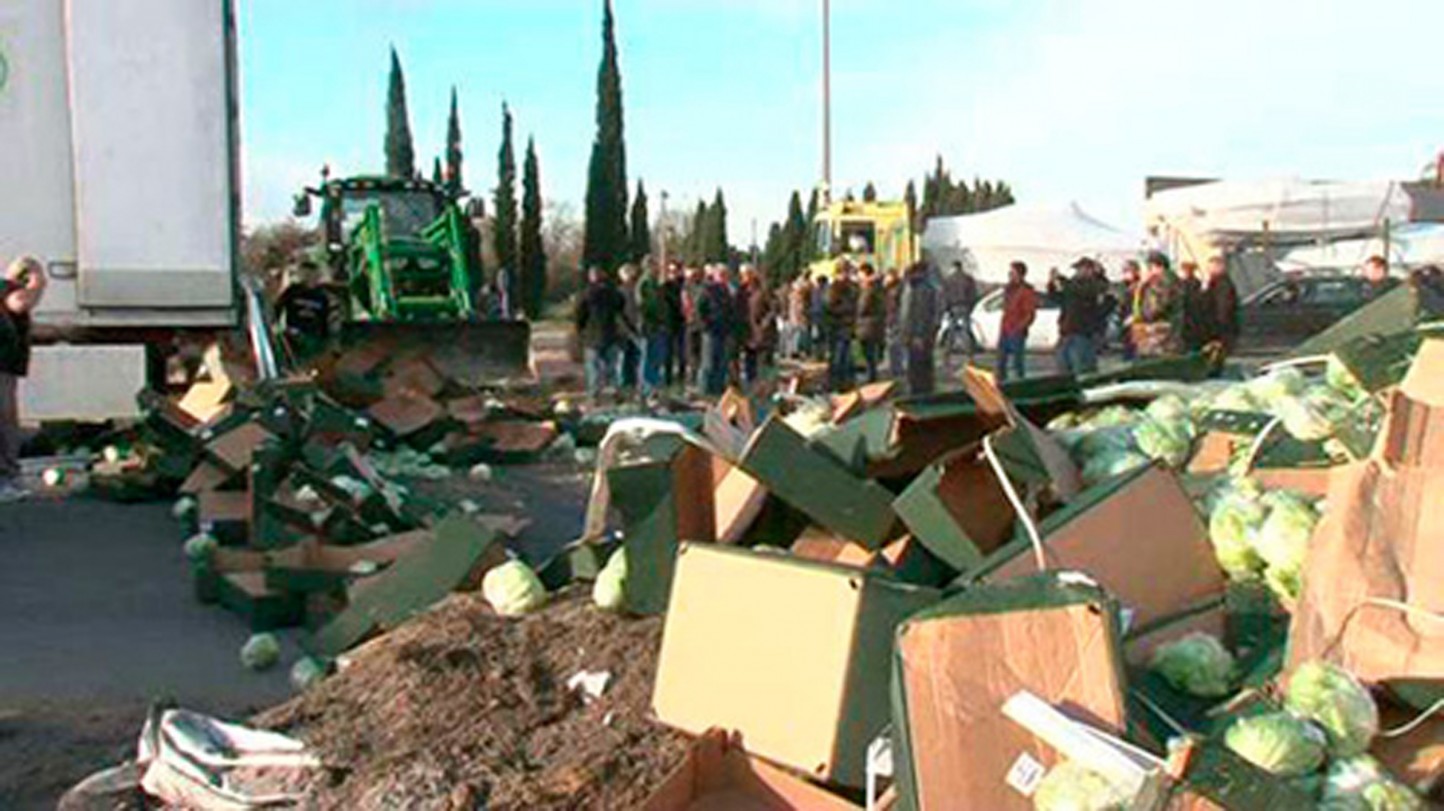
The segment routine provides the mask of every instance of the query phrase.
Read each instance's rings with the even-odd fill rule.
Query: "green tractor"
[[[342,348],[380,344],[392,355],[423,354],[440,371],[459,382],[479,384],[490,378],[518,375],[529,368],[530,327],[524,320],[506,320],[483,312],[481,270],[477,237],[456,199],[442,186],[425,180],[362,176],[331,180],[324,172],[321,184],[298,195],[294,214],[302,218],[311,216],[311,197],[320,198],[324,259],[343,298]]]

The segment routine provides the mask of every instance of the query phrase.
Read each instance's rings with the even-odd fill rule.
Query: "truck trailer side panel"
[[[217,0],[66,0],[79,288],[81,308],[226,309],[234,298],[231,130],[226,4]]]
[[[45,261],[52,283],[42,306],[42,313],[74,310],[76,306],[75,264],[76,256],[67,70],[63,4],[58,0],[6,0],[0,4],[0,252],[0,263],[6,264],[20,254],[33,254]]]

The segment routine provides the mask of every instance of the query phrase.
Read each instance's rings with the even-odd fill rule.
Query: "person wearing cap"
[[[31,315],[43,295],[46,285],[44,267],[37,258],[24,256],[11,263],[0,281],[0,503],[16,502],[25,498],[29,492],[22,486],[20,460],[21,440],[18,399],[18,381],[27,375],[30,359]]]
[[[999,382],[1007,381],[1010,364],[1017,378],[1026,377],[1026,347],[1028,334],[1035,319],[1038,306],[1038,296],[1036,290],[1025,280],[1028,270],[1026,264],[1020,261],[1012,261],[1010,265],[1008,282],[1003,292],[1003,312],[998,340],[997,377]]]
[[[1136,290],[1133,301],[1132,334],[1137,354],[1142,357],[1155,357],[1178,354],[1182,347],[1182,314],[1183,301],[1178,280],[1171,272],[1169,260],[1163,253],[1155,252],[1148,256],[1143,277]]]
[[[1106,314],[1104,298],[1108,291],[1101,266],[1093,260],[1085,257],[1072,264],[1074,275],[1070,280],[1055,272],[1049,279],[1048,294],[1050,301],[1056,302],[1060,310],[1058,326],[1059,340],[1056,351],[1060,372],[1076,376],[1096,372],[1098,367],[1097,352],[1099,337],[1104,330]]]

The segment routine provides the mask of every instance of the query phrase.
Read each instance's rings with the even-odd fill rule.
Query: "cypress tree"
[[[788,216],[784,231],[787,278],[794,278],[806,269],[807,264],[811,261],[813,249],[812,242],[809,238],[809,224],[804,214],[799,193],[794,190],[789,203]]]
[[[508,106],[503,103],[503,130],[502,143],[498,155],[498,184],[494,193],[493,245],[497,263],[498,273],[508,273],[508,282],[513,281],[518,270],[517,259],[517,231],[516,168],[512,140],[512,118]],[[515,287],[507,286],[514,291]]]
[[[524,165],[522,212],[519,252],[520,283],[522,303],[528,318],[535,319],[540,317],[545,301],[547,282],[547,260],[542,234],[542,200],[540,186],[539,166],[533,139],[529,138]]]
[[[462,140],[458,107],[457,91],[454,85],[451,92],[450,107],[446,138],[446,172],[444,176],[448,192],[454,197],[459,196],[464,187],[462,168],[463,161]]]
[[[387,176],[409,179],[416,177],[415,155],[407,110],[404,76],[397,52],[393,46],[391,50],[391,61],[387,105],[387,128],[385,145]]]
[[[432,182],[438,185],[442,185],[444,180],[440,157],[434,157],[432,172]]]
[[[815,186],[811,193],[806,211],[802,229],[803,233],[802,241],[799,245],[800,260],[805,264],[820,258],[817,254],[817,247],[814,240],[806,238],[819,214],[821,204],[819,191]],[[794,227],[789,223],[785,228]]]
[[[583,263],[588,266],[599,266],[611,272],[626,260],[629,248],[626,166],[621,83],[611,1],[606,0],[604,7],[603,32],[603,54],[598,74],[596,111],[597,131],[590,158],[585,209]]]
[[[652,240],[647,197],[643,182],[639,178],[636,194],[631,210],[630,257],[633,262],[642,262],[651,252]]]
[[[774,287],[789,279],[785,263],[786,242],[782,226],[776,222],[772,222],[769,228],[765,245],[762,256],[762,265],[770,285]]]
[[[872,203],[877,201],[878,197],[878,192],[873,182],[869,181],[864,188],[862,198],[864,202]]]
[[[730,244],[728,239],[727,218],[727,210],[722,190],[718,188],[712,203],[708,208],[709,227],[706,232],[707,239],[706,248],[708,261],[719,262],[727,262],[730,257]]]
[[[692,218],[686,242],[686,253],[689,263],[696,265],[704,264],[707,260],[706,255],[707,236],[706,232],[710,225],[710,221],[706,201],[699,201],[697,208]]]
[[[910,179],[906,187],[904,198],[907,208],[910,227],[915,231],[919,230],[918,211],[918,201],[915,182]]]

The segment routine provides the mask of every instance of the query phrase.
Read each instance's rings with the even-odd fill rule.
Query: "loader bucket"
[[[530,324],[525,321],[476,320],[471,321],[408,322],[358,321],[346,324],[342,329],[341,344],[344,349],[374,348],[388,358],[423,357],[439,372],[462,386],[475,387],[505,379],[529,376],[532,372],[530,354]]]

